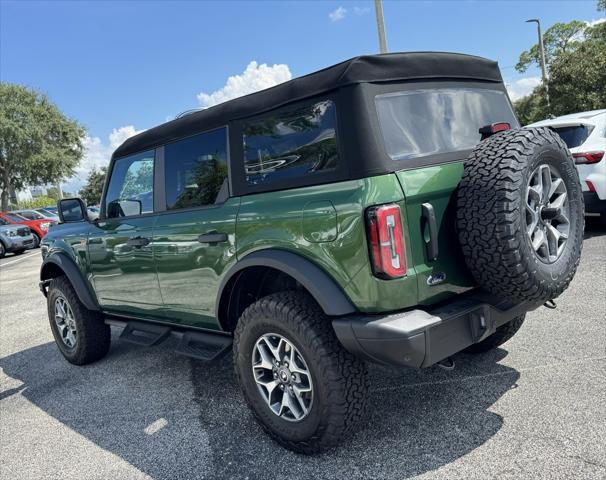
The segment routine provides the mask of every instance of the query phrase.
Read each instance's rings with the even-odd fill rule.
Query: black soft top
[[[113,157],[120,157],[155,147],[194,134],[225,125],[231,121],[260,113],[291,102],[358,83],[376,83],[424,79],[464,79],[494,82],[503,82],[497,62],[480,57],[455,53],[433,52],[409,52],[359,56],[310,74],[291,80],[268,89],[247,95],[176,119],[145,131],[128,139],[114,152]]]

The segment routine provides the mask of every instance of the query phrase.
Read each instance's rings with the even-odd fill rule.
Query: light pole
[[[382,6],[382,0],[375,0],[375,6],[377,26],[379,39],[380,53],[387,53],[387,44],[385,32],[383,13]]]
[[[525,22],[528,23],[536,23],[537,27],[539,51],[539,57],[542,74],[542,81],[545,88],[546,93],[546,97],[548,108],[550,105],[548,87],[546,69],[545,60],[545,56],[543,40],[540,23],[540,19],[530,19]]]

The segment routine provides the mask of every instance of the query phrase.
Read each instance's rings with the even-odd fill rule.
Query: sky
[[[74,193],[82,186],[91,168],[107,164],[113,150],[129,136],[169,120],[185,110],[208,106],[309,73],[357,55],[377,53],[378,49],[374,1],[334,1],[170,1],[152,0],[58,1],[0,0],[0,80],[27,85],[46,93],[62,111],[85,126],[88,134],[85,140],[86,154],[74,177],[64,184],[64,189]],[[498,61],[513,100],[528,93],[540,82],[537,68],[520,75],[514,68],[520,53],[537,42],[536,26],[524,22],[530,18],[540,18],[544,29],[556,22],[603,20],[603,13],[596,11],[596,0],[551,1],[473,1],[383,1],[388,51],[451,51],[479,55]]]

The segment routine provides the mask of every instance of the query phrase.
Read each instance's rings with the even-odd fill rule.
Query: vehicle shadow
[[[586,216],[585,219],[585,225],[584,238],[585,240],[594,237],[606,235],[606,223],[603,223],[599,217],[595,216]]]
[[[370,406],[366,421],[356,434],[339,447],[325,454],[309,457],[284,450],[265,435],[244,404],[234,374],[230,357],[216,365],[209,365],[175,355],[169,345],[145,349],[114,340],[107,360],[85,367],[75,367],[64,361],[53,343],[46,343],[1,359],[0,366],[6,375],[24,383],[3,393],[4,402],[14,395],[21,395],[61,423],[154,478],[274,478],[277,471],[281,477],[302,478],[404,478],[433,470],[454,461],[480,446],[497,433],[504,422],[500,416],[489,411],[489,407],[510,389],[515,388],[520,373],[498,363],[507,353],[502,349],[480,356],[456,355],[457,367],[452,373],[435,367],[424,370],[404,370],[370,366]],[[150,433],[149,427],[160,420],[165,427]]]

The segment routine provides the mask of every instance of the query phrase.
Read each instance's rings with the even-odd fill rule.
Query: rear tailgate
[[[473,280],[468,272],[461,253],[455,228],[456,216],[456,188],[461,179],[463,171],[463,161],[442,165],[397,172],[397,176],[406,197],[406,215],[411,245],[412,259],[417,275],[419,304],[435,303],[453,294],[459,293],[473,286]],[[431,260],[430,223],[423,213],[423,203],[426,211],[432,208],[435,215],[438,242],[437,259]]]
[[[515,129],[519,126],[503,85],[499,83],[485,84],[462,82],[453,82],[445,84],[415,84],[390,87],[390,91],[376,96],[375,101],[381,134],[386,153],[391,159],[406,200],[406,216],[411,242],[412,260],[409,264],[417,273],[419,304],[433,304],[472,287],[474,283],[463,259],[456,230],[456,189],[463,175],[464,161],[474,147],[481,141],[480,128],[495,123],[507,123]]]

